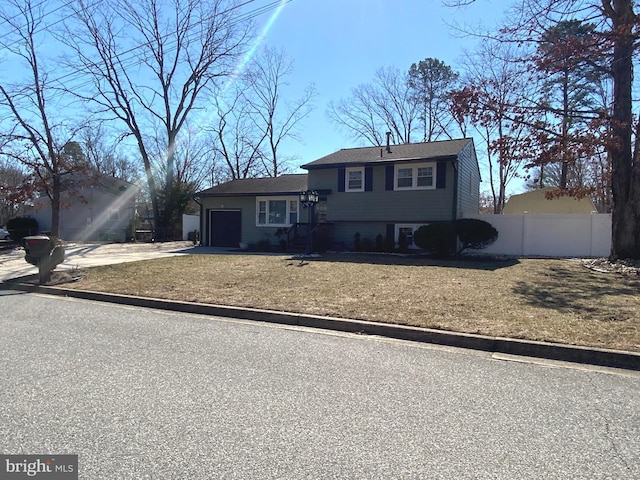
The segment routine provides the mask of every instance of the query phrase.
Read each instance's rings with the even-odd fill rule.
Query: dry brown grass
[[[190,255],[89,269],[83,280],[65,286],[72,288],[205,303],[240,306],[378,321],[497,336],[609,348],[640,352],[640,277],[593,272],[578,261],[537,259],[436,261],[424,258],[381,255],[332,254],[302,262],[287,256],[235,255],[195,255]]]

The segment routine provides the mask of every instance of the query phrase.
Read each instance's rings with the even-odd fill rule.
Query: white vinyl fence
[[[514,214],[492,215],[474,215],[469,217],[486,221],[494,226],[500,233],[495,243],[477,252],[521,256],[574,257],[605,257],[609,255],[611,246],[611,214]]]
[[[183,240],[188,240],[188,233],[198,229],[199,232],[200,226],[200,219],[199,215],[192,215],[182,214],[182,235]]]

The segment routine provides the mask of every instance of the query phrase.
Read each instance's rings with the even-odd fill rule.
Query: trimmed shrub
[[[200,237],[198,229],[193,231],[187,233],[187,240],[192,242],[195,246],[199,243]]]
[[[39,230],[39,226],[37,220],[32,217],[16,217],[8,221],[6,227],[13,241],[21,244],[24,237],[38,234]]]
[[[395,241],[393,237],[394,236],[389,236],[385,238],[384,247],[384,251],[388,253],[392,253],[394,251],[395,245]]]
[[[378,252],[383,252],[384,250],[384,243],[383,239],[382,234],[378,234],[375,239],[375,251]]]
[[[361,238],[361,234],[358,232],[356,232],[354,236],[354,251],[358,252],[361,251],[362,251]]]
[[[423,225],[414,232],[413,241],[418,247],[428,250],[438,257],[445,258],[451,255],[455,250],[455,235],[453,225],[449,222],[435,222],[427,225]]]
[[[408,249],[407,240],[406,234],[404,232],[400,232],[399,234],[398,241],[398,249],[400,253],[407,253]]]
[[[457,236],[461,245],[458,254],[467,248],[474,249],[483,249],[495,242],[498,237],[498,231],[489,223],[485,221],[477,219],[458,219],[455,224]]]

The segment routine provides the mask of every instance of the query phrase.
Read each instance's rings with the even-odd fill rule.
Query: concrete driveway
[[[116,244],[105,244],[71,243],[65,246],[66,253],[64,262],[55,269],[57,270],[66,270],[121,263],[195,253],[206,253],[203,247],[194,247],[193,243],[188,241],[180,241],[178,242],[146,243]],[[38,269],[24,261],[24,250],[21,247],[6,251],[0,257],[0,282],[15,278],[38,273]]]

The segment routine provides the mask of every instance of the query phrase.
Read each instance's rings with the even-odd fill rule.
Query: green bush
[[[375,251],[378,252],[383,252],[384,250],[384,241],[381,233],[376,236],[375,243]]]
[[[408,249],[408,246],[406,234],[404,232],[400,232],[399,234],[398,241],[398,249],[400,253],[407,253]]]
[[[391,253],[394,251],[395,245],[395,241],[393,237],[394,236],[388,236],[385,238],[384,245],[384,251],[387,253]]]
[[[192,242],[195,245],[197,245],[200,239],[199,231],[197,230],[193,230],[195,231],[188,232],[187,235],[187,240]]]
[[[468,248],[473,249],[482,249],[495,242],[498,236],[498,232],[492,225],[485,221],[476,219],[459,219],[454,222],[434,222],[430,224],[422,226],[414,233],[414,243],[419,247],[430,251],[439,257],[447,257],[454,252],[457,254]],[[459,250],[456,246],[459,241]]]
[[[13,241],[21,244],[24,237],[38,234],[39,230],[39,226],[37,220],[32,217],[16,217],[8,221],[6,227]]]
[[[492,225],[485,221],[477,219],[458,219],[455,224],[457,236],[461,245],[458,254],[467,248],[474,249],[480,249],[485,248],[495,242],[498,237],[498,231]]]
[[[359,232],[356,232],[354,236],[354,251],[358,252],[363,250],[362,249],[361,240],[361,236]]]
[[[455,250],[455,236],[453,226],[451,222],[434,222],[427,225],[423,225],[414,232],[413,238],[413,242],[419,247],[430,251],[437,256],[443,258],[450,256]]]

